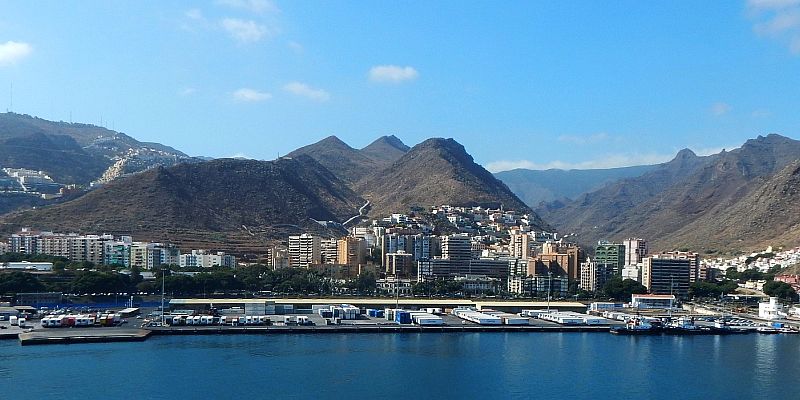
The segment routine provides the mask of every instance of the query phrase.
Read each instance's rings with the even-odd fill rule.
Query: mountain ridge
[[[687,248],[712,252],[733,250],[748,246],[758,246],[779,236],[764,225],[760,231],[751,232],[746,243],[725,235],[714,235],[713,231],[732,231],[746,223],[750,215],[762,213],[761,207],[765,202],[748,204],[760,187],[776,177],[782,170],[800,158],[800,142],[778,135],[773,134],[748,140],[739,148],[700,158],[687,149],[679,152],[673,160],[638,178],[623,180],[564,204],[542,206],[537,209],[544,217],[552,221],[564,232],[575,232],[583,243],[591,243],[601,239],[621,240],[625,237],[633,236],[649,238],[653,249],[667,250]],[[705,232],[706,236],[699,236],[698,232]]]

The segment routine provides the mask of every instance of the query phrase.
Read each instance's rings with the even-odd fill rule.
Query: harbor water
[[[16,340],[0,341],[0,398],[20,399],[78,397],[89,400],[105,398],[136,399],[226,398],[234,399],[289,398],[536,398],[607,399],[630,398],[667,399],[757,399],[782,398],[800,391],[800,335],[658,336],[619,336],[597,333],[426,333],[422,334],[350,334],[175,336],[155,337],[140,343],[71,344],[22,347]]]

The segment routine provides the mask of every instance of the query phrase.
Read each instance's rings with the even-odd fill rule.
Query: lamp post
[[[165,273],[166,269],[162,268],[162,286],[161,307],[161,326],[164,326],[165,322],[165,316],[164,312],[165,312],[164,306],[165,290]]]
[[[547,308],[549,314],[550,308],[551,291],[552,271],[548,271],[548,282],[547,301]]]

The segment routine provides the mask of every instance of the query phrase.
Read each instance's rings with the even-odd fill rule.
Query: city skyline
[[[740,146],[746,139],[773,132],[796,138],[797,122],[791,111],[798,95],[784,88],[797,86],[800,44],[799,1],[790,0],[751,0],[722,5],[681,2],[652,6],[626,2],[615,4],[512,4],[502,8],[481,5],[408,3],[398,7],[344,3],[297,3],[254,0],[222,0],[206,2],[143,3],[132,10],[105,3],[60,4],[37,7],[8,2],[0,19],[0,80],[3,108],[48,119],[99,124],[142,140],[161,142],[193,155],[271,159],[334,134],[353,147],[363,147],[379,136],[394,134],[411,146],[433,136],[452,137],[465,145],[479,163],[494,171],[515,168],[596,168],[664,162],[685,146],[703,155]]]

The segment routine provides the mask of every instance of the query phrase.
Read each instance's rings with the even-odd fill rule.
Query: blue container
[[[411,316],[409,312],[405,311],[399,311],[395,312],[395,322],[399,323],[400,324],[410,324],[411,322]]]
[[[376,311],[375,315],[376,313],[375,317],[382,318],[384,317],[384,311],[382,310],[374,310]]]

